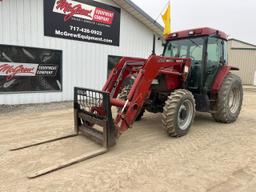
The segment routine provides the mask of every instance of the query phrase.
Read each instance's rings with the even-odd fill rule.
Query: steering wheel
[[[187,57],[187,55],[181,55],[180,58],[192,58],[190,59],[195,60],[195,58],[193,56]]]

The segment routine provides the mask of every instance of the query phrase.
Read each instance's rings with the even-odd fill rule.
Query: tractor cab
[[[218,72],[222,65],[225,65],[227,61],[227,35],[220,31],[208,28],[202,28],[198,29],[188,30],[170,34],[167,39],[167,42],[164,49],[163,56],[169,57],[188,58],[192,58],[192,64],[190,73],[187,80],[187,85],[189,90],[194,93],[210,93],[213,83]]]

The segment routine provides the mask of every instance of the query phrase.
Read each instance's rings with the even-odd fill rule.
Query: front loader
[[[226,123],[230,123],[235,121],[240,113],[243,96],[241,81],[239,77],[229,72],[238,69],[227,65],[226,51],[227,35],[220,31],[208,28],[200,28],[170,34],[166,39],[166,44],[162,56],[157,56],[153,54],[147,59],[125,57],[121,58],[112,71],[102,90],[102,91],[76,87],[74,90],[74,114],[75,134],[25,146],[13,148],[12,150],[16,150],[51,142],[70,137],[76,136],[81,134],[102,145],[103,148],[90,154],[86,154],[68,161],[48,168],[29,175],[29,178],[34,178],[59,169],[85,160],[107,152],[109,148],[114,146],[118,137],[129,128],[131,128],[135,121],[141,119],[145,111],[153,113],[162,113],[162,125],[169,136],[176,137],[180,137],[187,134],[193,122],[196,111],[211,113],[214,119],[219,122]],[[124,81],[128,78],[133,79],[132,85],[124,86]]]

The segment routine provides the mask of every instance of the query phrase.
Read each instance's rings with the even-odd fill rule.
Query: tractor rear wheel
[[[214,111],[212,114],[213,118],[218,122],[227,123],[231,123],[235,121],[238,117],[240,113],[243,99],[243,90],[241,80],[239,76],[229,73],[224,80],[218,93],[217,101],[214,107],[213,106]]]
[[[171,94],[166,101],[165,104],[162,115],[162,123],[164,128],[170,136],[175,137],[179,137],[183,136],[187,134],[193,122],[195,115],[195,101],[193,96],[191,92],[187,90],[183,89],[178,89],[171,93]]]

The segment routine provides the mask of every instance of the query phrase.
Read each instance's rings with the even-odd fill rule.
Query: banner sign
[[[4,93],[7,92],[19,92],[48,91],[62,91],[62,70],[61,72],[62,64],[62,51],[54,50],[33,48],[14,46],[4,45],[0,45],[0,92]]]
[[[47,36],[67,39],[106,44],[110,45],[119,46],[120,34],[120,21],[121,9],[116,7],[90,0],[44,0],[44,35]]]

